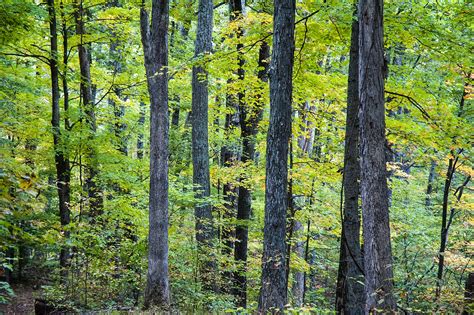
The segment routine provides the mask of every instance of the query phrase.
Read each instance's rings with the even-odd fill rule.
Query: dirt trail
[[[0,314],[34,314],[34,305],[35,299],[34,294],[34,290],[31,286],[22,284],[17,284],[12,286],[16,296],[10,300],[10,304],[6,305],[0,304]]]

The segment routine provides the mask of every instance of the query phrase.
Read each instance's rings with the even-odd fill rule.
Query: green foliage
[[[56,305],[75,311],[139,308],[146,279],[147,259],[149,155],[149,110],[139,26],[139,1],[119,1],[114,5],[94,0],[83,1],[87,9],[86,36],[75,35],[73,1],[57,2],[61,78],[67,78],[69,90],[69,109],[63,109],[64,93],[61,86],[61,151],[71,160],[71,223],[62,230],[59,221],[51,116],[48,13],[44,4],[12,0],[0,2],[0,103],[1,128],[0,205],[0,268],[18,271],[21,261],[20,247],[29,250],[24,276],[43,285],[43,295]],[[453,194],[472,171],[472,27],[469,23],[472,2],[385,1],[385,46],[389,69],[386,85],[386,134],[394,158],[388,164],[391,193],[391,227],[396,291],[401,307],[416,312],[462,312],[465,276],[472,271],[473,205],[472,186],[466,187],[459,203]],[[271,45],[272,7],[270,1],[250,1],[243,17],[230,23],[226,5],[215,8],[214,51],[208,57],[210,98],[209,129],[212,193],[210,200],[214,210],[216,226],[220,229],[235,226],[236,219],[223,218],[222,184],[228,182],[252,190],[252,215],[249,221],[248,290],[249,307],[245,310],[235,308],[233,297],[227,292],[216,293],[205,290],[199,280],[199,259],[194,233],[194,195],[192,183],[191,132],[189,121],[191,98],[190,70],[199,60],[193,60],[197,1],[179,0],[171,4],[169,80],[170,116],[179,108],[179,124],[170,126],[169,263],[173,307],[184,312],[254,313],[258,300],[263,236],[266,134],[269,111],[268,85],[258,80],[258,50],[264,37]],[[288,306],[286,313],[325,313],[333,310],[341,231],[340,200],[343,160],[348,57],[353,8],[352,1],[299,1],[297,5],[293,107],[293,162],[291,173],[293,192],[300,200],[295,216],[305,226],[299,241],[309,240],[308,260],[291,254],[291,273],[302,270],[308,276],[305,304],[301,309]],[[225,130],[225,115],[236,112],[226,104],[226,97],[244,92],[244,104],[249,108],[265,103],[263,119],[258,127],[256,163],[235,162],[228,166],[222,166],[221,150],[224,145],[241,154],[240,126]],[[448,157],[464,148],[449,196],[449,209],[454,208],[457,213],[450,228],[444,281],[441,299],[434,304],[442,199]],[[91,137],[81,102],[79,64],[76,46],[81,41],[90,45],[92,60],[91,75],[95,93],[97,130]],[[88,214],[90,203],[85,183],[88,151],[96,149],[98,169],[97,183],[104,196],[103,214],[93,218]],[[218,260],[217,284],[225,288],[233,286],[224,274],[238,270],[232,255],[227,255],[222,239],[217,239],[212,253]],[[72,254],[66,282],[61,283],[58,255],[65,245]],[[426,189],[431,161],[437,164],[430,206],[426,206]],[[236,47],[242,43],[245,79],[238,80]],[[12,295],[11,287],[0,281],[0,304]],[[63,30],[68,36],[68,63],[63,62]],[[299,142],[311,141],[311,150],[302,148]],[[143,158],[139,158],[138,141],[143,141]],[[245,30],[242,37],[234,36],[239,27]],[[126,156],[119,148],[124,145],[128,148]],[[144,109],[145,121],[140,120]]]

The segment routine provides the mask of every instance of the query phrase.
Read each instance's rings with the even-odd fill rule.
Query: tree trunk
[[[436,168],[437,164],[436,161],[432,160],[431,163],[428,179],[428,183],[427,186],[425,204],[426,208],[430,208],[431,206],[431,196],[433,189],[433,185],[436,173]]]
[[[345,144],[343,181],[344,203],[343,211],[339,266],[336,293],[336,312],[339,314],[363,314],[365,305],[365,292],[363,283],[364,279],[363,260],[360,243],[360,219],[358,199],[359,197],[359,180],[360,176],[359,153],[359,124],[358,115],[359,107],[358,84],[358,64],[359,50],[358,39],[359,28],[357,19],[354,19],[352,23],[350,58],[348,80]],[[353,16],[357,16],[356,10]]]
[[[118,104],[113,97],[110,97],[108,101],[112,108],[113,109],[115,122],[114,123],[114,132],[117,144],[116,146],[118,151],[122,153],[125,157],[128,155],[128,140],[125,134],[127,127],[123,120],[125,113],[125,109],[124,105]],[[119,48],[119,44],[117,40],[114,40],[110,45],[109,53],[112,60],[112,70],[114,76],[122,72],[121,52]],[[122,95],[120,87],[114,87],[113,90],[115,97],[122,101],[125,100]],[[111,35],[114,38],[118,37],[113,31]],[[116,2],[115,5],[117,7],[120,5]]]
[[[64,237],[69,239],[70,232],[64,228],[70,223],[70,165],[63,139],[61,138],[60,115],[59,73],[58,66],[58,48],[57,25],[56,13],[54,0],[48,0],[48,6],[50,30],[50,40],[51,48],[49,61],[51,76],[52,114],[52,128],[54,147],[54,152],[56,171],[56,181],[59,203],[59,211],[60,221]],[[64,244],[61,248],[59,261],[60,265],[62,282],[65,282],[67,278],[67,268],[69,265],[69,250]]]
[[[81,83],[80,86],[83,106],[86,116],[86,121],[90,130],[89,141],[93,140],[97,128],[96,125],[95,108],[90,69],[91,58],[89,48],[89,44],[83,42],[83,35],[86,35],[84,24],[85,17],[82,0],[75,0],[74,4],[75,8],[76,34],[80,36],[80,41],[78,45],[78,51],[80,66]],[[86,178],[85,182],[88,193],[90,209],[90,216],[94,217],[103,213],[103,199],[102,192],[97,182],[98,170],[97,153],[93,143],[88,145],[87,152],[87,158],[88,162]]]
[[[438,268],[437,277],[436,300],[440,299],[443,282],[444,264],[449,230],[455,215],[455,207],[451,208],[448,216],[449,198],[450,190],[458,161],[462,150],[460,150],[457,156],[449,158],[448,169],[446,177],[443,197],[442,214],[442,219],[440,235],[440,247],[438,255]],[[457,188],[454,194],[458,202],[460,201],[463,193],[464,187],[466,187],[469,182],[471,177],[469,175],[462,184],[462,185]]]
[[[145,117],[146,109],[145,107],[145,103],[141,101],[139,107],[140,107],[139,114],[139,121],[138,119],[139,130],[137,140],[137,158],[139,159],[143,159],[144,153],[144,133]]]
[[[286,255],[286,245],[285,241],[286,227],[286,220],[288,205],[288,147],[291,131],[292,76],[294,52],[294,36],[295,0],[274,0],[273,49],[271,63],[270,86],[270,120],[267,138],[266,165],[265,209],[261,288],[258,310],[263,313],[270,309],[282,309],[287,302]]]
[[[464,300],[465,304],[464,308],[463,315],[473,314],[474,312],[474,273],[470,272],[467,279],[466,278]]]
[[[144,300],[144,308],[157,307],[163,310],[168,310],[170,305],[170,291],[168,275],[168,161],[169,147],[168,82],[167,66],[168,62],[168,37],[169,15],[169,0],[152,0],[151,29],[148,20],[148,14],[143,5],[140,12],[140,21],[142,41],[144,52],[146,73],[151,106],[150,113],[150,189],[149,202],[148,265],[147,282]]]
[[[359,29],[359,86],[360,108],[359,116],[360,128],[360,157],[362,213],[363,218],[364,258],[366,295],[366,312],[375,312],[379,310],[386,312],[396,312],[396,299],[393,293],[392,255],[391,250],[389,218],[387,175],[385,156],[385,117],[384,94],[384,74],[383,21],[383,0],[360,0],[358,9]]]
[[[229,137],[232,132],[239,124],[239,109],[244,107],[243,101],[244,93],[240,91],[236,93],[228,91],[226,97],[226,107],[229,109],[225,116],[225,123],[224,127],[225,137],[225,143],[221,149],[221,162],[223,167],[231,167],[239,158],[238,153],[235,146],[233,146]],[[222,239],[224,243],[223,255],[231,255],[233,251],[235,235],[235,230],[233,224],[229,224],[229,221],[236,217],[237,198],[239,188],[231,181],[223,183],[222,191],[224,202],[224,210],[223,215],[224,223],[222,229]],[[241,17],[242,11],[242,4],[241,0],[231,0],[229,3],[229,18],[230,22],[236,21]],[[244,62],[240,51],[237,56],[238,71],[237,69],[238,80],[243,80],[245,73],[243,68]],[[225,271],[224,278],[232,281],[232,273]],[[238,28],[235,35],[238,40],[242,35],[242,29]],[[229,87],[236,82],[231,77],[227,82]],[[239,42],[236,47],[237,51],[243,46]]]
[[[198,200],[201,199],[195,209],[195,220],[196,240],[198,245],[198,249],[201,253],[213,245],[213,241],[216,237],[216,231],[213,225],[212,209],[208,201],[202,200],[210,196],[209,150],[208,137],[208,72],[206,68],[206,61],[202,61],[198,64],[193,66],[192,75],[192,149],[193,171],[193,182],[195,186],[195,195]],[[213,4],[212,0],[200,0],[198,12],[197,34],[195,44],[195,58],[207,58],[208,53],[211,53],[212,45],[213,13]],[[216,264],[213,255],[205,255],[204,253],[202,257],[212,257],[201,262],[201,276],[205,287],[209,289],[217,290],[215,282],[212,278],[216,268]]]
[[[302,307],[303,303],[304,287],[304,272],[300,271],[295,271],[293,274],[293,283],[292,287],[293,305],[296,307]],[[305,255],[305,249],[304,242],[300,239],[302,235],[303,230],[303,226],[301,222],[295,220],[293,228],[293,236],[297,239],[293,246],[293,250],[299,258],[304,259]]]
[[[237,306],[246,308],[247,292],[247,278],[246,274],[247,268],[248,242],[248,221],[250,218],[252,201],[251,188],[243,184],[246,178],[242,177],[240,180],[241,183],[239,187],[237,206],[237,215],[236,238],[234,256],[236,262],[240,263],[237,270],[234,275],[235,283],[235,295],[237,299]],[[256,106],[251,108],[243,105],[240,109],[240,116],[242,147],[242,155],[241,159],[242,163],[246,163],[255,159],[255,137],[258,131],[258,125],[262,118],[265,104],[260,94]],[[263,84],[267,84],[268,80],[268,75],[270,51],[269,45],[263,40],[259,50],[259,58],[258,62],[259,68],[258,77]]]

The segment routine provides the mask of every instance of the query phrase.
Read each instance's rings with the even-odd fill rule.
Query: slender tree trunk
[[[145,61],[145,66],[151,107],[150,114],[150,187],[149,204],[148,265],[147,282],[144,300],[144,308],[157,307],[163,310],[168,310],[170,305],[170,291],[168,275],[168,161],[169,125],[168,102],[168,75],[167,71],[168,57],[169,0],[152,0],[151,29],[148,20],[148,15],[143,4],[140,13],[140,22]]]
[[[442,219],[440,235],[440,247],[438,255],[438,268],[437,277],[436,300],[440,299],[443,282],[444,268],[444,264],[449,230],[455,215],[455,208],[451,207],[448,217],[449,196],[456,167],[462,150],[461,149],[457,156],[449,159],[443,197],[442,214]],[[454,194],[458,202],[460,201],[465,187],[466,187],[469,182],[471,177],[469,175],[462,184],[462,185],[457,188]]]
[[[63,68],[62,78],[63,98],[64,120],[65,129],[69,131],[71,127],[70,125],[68,109],[69,111],[69,93],[68,82],[67,78],[69,57],[68,37],[68,31],[67,22],[65,14],[65,10],[62,0],[60,3],[62,26],[63,48]]]
[[[248,221],[250,218],[252,201],[251,188],[243,184],[246,178],[242,177],[240,180],[237,205],[237,215],[236,238],[234,256],[235,260],[239,263],[238,268],[234,275],[235,283],[235,295],[237,299],[237,306],[246,308],[247,299],[247,278],[246,274],[247,268],[248,244]],[[255,137],[258,131],[258,127],[263,115],[263,109],[265,105],[261,95],[259,95],[257,105],[251,109],[245,105],[240,108],[240,116],[242,147],[242,163],[247,163],[255,160]],[[258,63],[259,67],[258,78],[263,84],[267,84],[268,80],[268,75],[270,51],[269,45],[265,41],[260,45]]]
[[[303,305],[304,287],[304,272],[300,271],[295,271],[293,274],[293,283],[292,287],[293,305],[296,307],[300,307]],[[305,249],[304,242],[300,239],[302,235],[303,229],[303,224],[299,221],[295,221],[293,228],[293,236],[297,239],[293,247],[294,252],[300,259],[304,259],[305,253]]]
[[[358,114],[359,108],[358,81],[358,38],[359,28],[357,19],[353,19],[352,26],[350,56],[348,80],[345,145],[343,180],[343,189],[344,195],[339,266],[336,293],[336,312],[340,314],[363,314],[365,310],[365,292],[363,282],[364,281],[363,260],[360,243],[360,219],[358,199],[359,197],[359,183],[360,173],[358,136],[359,138],[359,125]],[[357,17],[357,11],[355,11],[353,16]]]
[[[288,148],[291,132],[292,76],[293,69],[294,41],[295,0],[274,0],[274,9],[273,48],[271,63],[270,86],[270,120],[267,138],[266,167],[265,209],[261,288],[258,308],[260,312],[265,312],[271,308],[282,309],[287,302],[286,255],[286,220],[288,205]]]
[[[78,51],[80,66],[81,82],[80,87],[84,111],[86,115],[86,121],[90,130],[89,141],[93,140],[97,128],[96,123],[94,97],[90,70],[91,62],[90,45],[84,42],[85,29],[83,0],[74,0],[75,10],[76,34],[80,36],[80,40],[78,46]],[[97,180],[98,174],[98,170],[97,153],[94,144],[89,144],[87,150],[87,158],[88,162],[86,178],[85,182],[88,193],[91,218],[103,213],[103,196]]]
[[[114,97],[110,97],[108,101],[113,110],[114,116],[114,132],[117,144],[117,150],[127,157],[128,153],[128,141],[127,137],[125,133],[127,126],[123,120],[125,113],[125,109],[124,105],[117,103]],[[115,76],[119,74],[123,71],[122,56],[122,52],[120,51],[119,44],[118,40],[114,39],[110,45],[109,52],[113,74]],[[119,87],[114,87],[113,90],[115,97],[121,101],[125,100]],[[115,7],[120,7],[119,1],[115,0],[109,4]],[[117,38],[117,36],[113,31],[110,36],[113,38]]]
[[[199,203],[195,208],[195,220],[196,238],[199,251],[201,251],[212,246],[213,241],[216,237],[216,231],[213,225],[213,219],[211,206],[208,201],[202,200],[210,196],[209,150],[208,137],[208,72],[206,68],[206,61],[201,61],[198,65],[193,65],[192,78],[192,149],[193,171],[193,182],[196,186],[195,195],[198,200],[200,199]],[[213,4],[212,0],[199,0],[197,31],[195,46],[195,57],[205,59],[212,49],[213,11]],[[212,257],[204,260],[201,265],[201,276],[205,287],[217,290],[215,283],[212,278],[216,268],[216,264],[213,255],[209,255]],[[203,257],[209,257],[207,254]]]
[[[49,65],[50,65],[51,79],[52,111],[52,127],[54,146],[54,151],[56,171],[56,181],[59,203],[59,211],[60,221],[64,237],[68,239],[70,232],[65,228],[70,222],[70,168],[65,145],[63,139],[61,138],[60,115],[59,73],[58,64],[58,47],[57,24],[55,5],[53,0],[48,0],[48,4],[50,31],[50,41],[51,47]],[[66,246],[62,246],[60,252],[60,256],[59,260],[61,271],[62,282],[65,282],[67,277],[67,268],[69,265],[69,250]]]
[[[458,159],[453,157],[449,159],[448,168],[446,176],[443,196],[442,213],[442,219],[440,237],[440,247],[438,257],[437,287],[436,292],[436,299],[440,298],[441,292],[443,275],[444,265],[445,252],[447,240],[447,230],[448,214],[449,198],[449,194],[457,160]]]
[[[436,168],[437,164],[436,161],[432,160],[431,163],[428,179],[428,183],[427,186],[425,204],[426,208],[432,207],[431,206],[431,196],[433,189],[433,185],[436,173]]]
[[[176,128],[178,128],[179,124],[180,112],[180,99],[179,95],[176,95],[174,99],[175,103],[174,108],[172,114],[171,125]]]
[[[393,283],[392,260],[389,219],[389,211],[387,177],[385,154],[385,117],[384,94],[384,75],[385,69],[383,39],[383,0],[360,0],[358,9],[359,31],[359,86],[360,108],[359,116],[360,126],[360,157],[362,213],[363,218],[364,258],[366,297],[366,312],[375,312],[379,310],[383,312],[396,312],[396,299],[393,293]]]
[[[221,162],[223,167],[231,167],[239,158],[238,153],[235,146],[233,146],[229,137],[234,129],[239,125],[239,109],[243,107],[243,100],[244,94],[242,91],[234,92],[229,87],[226,97],[226,107],[229,109],[225,116],[224,133],[225,131],[225,143],[221,149]],[[225,205],[223,214],[224,224],[222,228],[222,239],[224,243],[223,255],[231,255],[233,251],[235,235],[235,230],[233,224],[229,224],[229,221],[236,217],[236,211],[238,196],[238,192],[239,188],[231,181],[223,182],[222,192]],[[230,22],[236,21],[241,17],[242,11],[242,0],[231,0],[229,3],[229,16]],[[244,61],[239,51],[237,58],[238,69],[237,72],[239,81],[244,79],[245,74],[243,69]],[[224,271],[224,278],[228,279],[232,282],[232,273]],[[238,28],[235,35],[237,40],[242,36],[242,29]],[[235,84],[235,80],[231,78],[227,82],[228,86]],[[239,42],[236,47],[237,51],[243,46]]]
[[[143,159],[144,153],[144,131],[143,131],[145,123],[145,119],[146,107],[144,102],[140,102],[139,119],[138,121],[139,129],[137,140],[137,158],[139,159]]]

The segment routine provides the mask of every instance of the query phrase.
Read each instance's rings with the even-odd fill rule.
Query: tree
[[[213,5],[212,0],[199,0],[197,33],[195,43],[195,58],[198,59],[193,67],[192,74],[192,147],[193,173],[193,182],[195,186],[196,197],[199,201],[195,208],[195,221],[196,239],[199,249],[201,250],[212,245],[213,240],[216,236],[216,232],[211,220],[213,220],[211,207],[208,200],[204,200],[210,196],[209,150],[208,135],[208,72],[206,68],[206,61],[207,55],[211,53],[212,47],[213,11]],[[215,287],[210,278],[211,274],[215,268],[215,262],[211,258],[203,263],[203,267],[201,271],[204,282],[207,287]]]
[[[140,12],[140,23],[147,81],[151,107],[150,114],[150,179],[149,212],[148,255],[148,264],[147,283],[145,293],[144,308],[157,307],[164,310],[169,309],[170,299],[170,292],[168,274],[168,158],[169,126],[168,103],[168,74],[167,70],[168,60],[168,38],[169,16],[169,0],[152,0],[151,28],[148,19],[148,14],[143,3]]]
[[[99,172],[98,168],[97,153],[93,141],[97,128],[95,109],[95,101],[92,88],[91,71],[90,72],[91,64],[90,43],[84,41],[84,35],[86,35],[85,24],[85,17],[83,5],[83,0],[75,0],[74,4],[75,8],[74,14],[76,25],[76,34],[80,36],[80,41],[77,46],[79,59],[81,80],[80,87],[84,112],[86,116],[86,122],[89,129],[89,133],[87,147],[87,157],[88,161],[85,185],[88,192],[90,211],[90,216],[94,217],[103,213],[103,195],[98,183],[98,176]]]
[[[273,46],[270,77],[270,120],[267,138],[266,164],[265,209],[261,288],[258,310],[264,312],[272,308],[282,309],[287,300],[287,294],[286,263],[287,255],[285,239],[286,231],[286,218],[288,206],[288,151],[291,129],[292,77],[294,49],[295,0],[274,0],[274,7]]]
[[[453,151],[448,163],[448,167],[443,194],[442,213],[442,218],[440,236],[440,245],[438,255],[438,268],[437,275],[436,298],[437,301],[440,297],[442,288],[444,272],[444,265],[449,231],[456,213],[454,205],[449,212],[449,216],[448,217],[449,197],[453,180],[459,159],[464,149],[459,149],[456,155]],[[457,202],[460,201],[464,191],[464,189],[468,184],[471,178],[470,174],[456,190],[453,195],[456,197]]]
[[[383,0],[360,0],[358,9],[359,31],[359,87],[360,109],[359,113],[360,129],[360,165],[361,179],[360,183],[361,191],[363,226],[364,254],[365,283],[367,300],[366,305],[366,312],[381,310],[388,312],[396,310],[396,299],[393,293],[393,280],[389,217],[387,175],[385,156],[385,117],[384,94],[384,77],[385,69],[383,39]]]
[[[350,55],[348,79],[346,119],[346,129],[344,147],[344,156],[343,187],[344,197],[340,251],[339,266],[336,293],[336,313],[346,313],[363,314],[365,303],[365,292],[363,284],[364,279],[363,260],[360,243],[360,222],[359,205],[358,201],[359,197],[359,180],[360,176],[359,155],[359,127],[358,114],[359,108],[358,81],[359,47],[358,43],[359,27],[357,17],[357,10],[355,10],[352,25]]]
[[[227,112],[225,116],[225,120],[224,129],[226,142],[221,149],[221,162],[223,167],[231,167],[239,158],[238,151],[232,144],[229,136],[232,132],[239,124],[239,112],[244,104],[244,95],[243,91],[233,92],[230,87],[237,81],[231,78],[227,80],[228,90],[226,97],[226,102]],[[238,188],[231,179],[223,183],[222,193],[225,205],[223,216],[228,220],[236,216],[236,212]],[[233,226],[227,225],[223,227],[222,236],[225,246],[223,251],[227,254],[231,254],[233,249],[234,244],[235,232]],[[233,0],[229,2],[229,22],[238,22],[242,15],[242,0]],[[240,51],[243,45],[239,42],[236,46],[238,53],[237,60],[238,70],[237,68],[238,81],[243,80],[245,73],[243,68],[244,62],[243,57]],[[238,26],[235,36],[238,41],[242,34],[242,29]]]
[[[65,238],[69,238],[70,232],[64,229],[70,222],[70,211],[69,207],[70,201],[70,165],[65,146],[61,137],[60,114],[59,72],[58,65],[58,46],[57,21],[54,0],[48,0],[48,4],[50,31],[50,41],[51,47],[49,63],[51,75],[52,120],[51,118],[54,147],[54,152],[56,171],[56,181],[59,203],[59,211],[60,221]],[[69,264],[69,250],[64,245],[61,249],[59,263],[60,263],[62,280],[65,281],[67,274],[67,268]]]
[[[234,276],[236,289],[236,294],[239,306],[245,307],[247,298],[247,278],[245,273],[247,269],[248,239],[248,229],[247,222],[250,218],[252,202],[251,189],[241,184],[239,188],[237,204],[237,216],[236,237],[234,257],[237,262],[242,262],[243,266],[236,271]],[[263,116],[264,102],[259,94],[257,104],[253,109],[243,105],[240,111],[240,116],[242,147],[242,163],[253,162],[255,158],[255,138],[258,131],[258,125]],[[270,47],[264,40],[260,47],[258,61],[259,68],[258,77],[262,83],[267,84],[269,67]],[[242,183],[245,178],[239,179]]]

